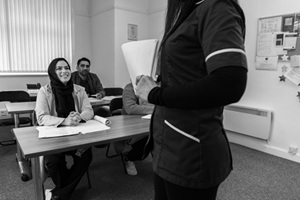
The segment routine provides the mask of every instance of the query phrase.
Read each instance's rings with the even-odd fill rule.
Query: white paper
[[[151,119],[152,114],[149,114],[147,115],[140,117],[143,119]]]
[[[121,95],[119,96],[106,96],[102,99],[105,100],[111,100],[115,98],[122,97]]]
[[[122,48],[123,53],[127,67],[131,80],[134,90],[136,87],[136,77],[140,75],[146,75],[151,76],[154,78],[156,78],[151,75],[155,74],[156,57],[156,53],[158,44],[158,40],[156,39],[152,39],[148,40],[145,40],[130,42],[123,44],[121,48]]]
[[[111,125],[111,121],[107,119],[97,115],[95,115],[94,117],[94,121],[95,120],[99,122],[108,126]]]
[[[291,62],[290,60],[291,64],[290,63],[291,66],[292,67],[300,67],[300,55],[295,55],[291,56]]]
[[[261,19],[259,21],[259,33],[277,32],[281,31],[281,29],[282,17],[275,17],[271,18]]]
[[[267,70],[277,70],[278,62],[278,56],[266,57],[258,57],[257,55],[256,60],[256,69]]]
[[[261,33],[263,34],[259,34],[257,40],[257,56],[267,57],[268,56],[276,56],[277,54],[275,46],[275,34],[271,33]]]
[[[284,38],[285,36],[284,43],[284,49],[294,49],[296,48],[297,38],[297,33],[285,33]]]
[[[80,123],[76,126],[63,126],[59,127],[51,126],[39,126],[35,128],[39,131],[38,137],[41,138],[46,138],[57,137],[75,135],[80,133],[84,134],[98,131],[102,131],[110,129],[110,127],[106,126],[106,125],[95,120],[88,120],[90,121],[86,121],[86,123]]]
[[[294,83],[295,85],[299,86],[300,82],[300,69],[297,67],[293,68],[292,68],[285,73],[284,76],[288,78],[287,79]]]

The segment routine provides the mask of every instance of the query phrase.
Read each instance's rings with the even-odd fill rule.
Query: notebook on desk
[[[110,129],[107,125],[102,122],[98,120],[89,120],[85,122],[87,123],[81,123],[76,126],[63,126],[59,127],[53,126],[39,126],[35,128],[39,131],[38,138],[48,138],[59,137],[75,135],[80,134],[84,134],[98,131],[102,131]]]
[[[144,40],[129,42],[122,45],[122,50],[125,60],[130,77],[132,83],[134,88],[136,88],[136,77],[140,75],[145,75],[152,76],[155,80],[156,67],[157,59],[156,52],[157,54],[158,40],[156,39],[150,39],[148,40]]]

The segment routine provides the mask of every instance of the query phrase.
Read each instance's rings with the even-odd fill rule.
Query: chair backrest
[[[26,102],[30,101],[30,97],[29,93],[28,93],[25,91],[19,90],[21,91],[1,91],[0,94],[0,101],[4,101],[17,102]]]
[[[110,87],[108,88],[104,88],[105,94],[107,96],[115,96],[122,95],[123,92],[123,88],[117,87]]]
[[[28,90],[29,89],[40,89],[41,88],[41,84],[39,83],[35,84],[26,84]]]
[[[122,97],[117,97],[119,98],[115,98],[111,100],[109,108],[110,108],[110,111],[112,115],[120,115],[122,114],[123,102]]]

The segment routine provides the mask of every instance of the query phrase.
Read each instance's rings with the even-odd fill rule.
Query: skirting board
[[[269,144],[267,141],[254,138],[243,135],[229,131],[226,131],[227,136],[229,140],[229,142],[237,144],[250,148],[266,153],[279,157],[292,161],[299,163],[300,163],[300,155],[299,153],[295,155],[290,155],[288,152],[288,150],[277,148]]]

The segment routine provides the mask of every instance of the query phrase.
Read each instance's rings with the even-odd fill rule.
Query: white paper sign
[[[131,42],[126,43],[121,46],[125,60],[130,77],[134,88],[136,88],[136,77],[140,75],[145,75],[152,76],[153,73],[156,58],[156,53],[158,44],[158,40],[156,39],[152,39],[148,40],[143,40]]]

